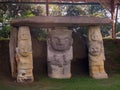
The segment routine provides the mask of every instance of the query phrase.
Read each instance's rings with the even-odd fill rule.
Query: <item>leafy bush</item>
[[[0,29],[0,38],[9,38],[10,36],[10,32],[12,28],[10,25],[5,25],[7,26],[3,26],[2,29],[1,31]]]

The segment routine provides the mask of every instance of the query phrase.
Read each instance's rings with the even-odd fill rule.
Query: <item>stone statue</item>
[[[70,78],[71,76],[71,61],[73,57],[73,52],[72,45],[73,41],[72,36],[72,31],[71,31],[66,28],[55,28],[55,30],[51,30],[48,34],[47,44],[48,46],[48,52],[47,50],[48,54],[48,76],[52,78]]]
[[[90,27],[89,32],[89,36],[88,34],[89,38],[89,43],[88,41],[89,49],[89,64],[90,76],[96,79],[108,78],[108,76],[106,72],[105,73],[104,64],[105,58],[104,54],[104,50],[102,36],[100,32],[100,30],[98,26],[93,26],[95,27]]]
[[[18,36],[18,47],[16,49],[16,54],[17,68],[17,82],[22,82],[20,83],[25,82],[33,82],[34,78],[33,77],[33,62],[32,49],[32,45],[30,32],[29,27],[25,26],[21,26],[23,27],[19,27]]]

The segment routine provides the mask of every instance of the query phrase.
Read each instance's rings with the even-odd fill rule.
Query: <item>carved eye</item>
[[[29,35],[27,34],[22,34],[21,37],[21,39],[25,40],[29,38]]]
[[[52,41],[57,42],[59,41],[59,39],[55,37],[54,38],[53,36]]]
[[[95,47],[96,50],[100,49],[98,48],[100,47]]]
[[[91,48],[91,51],[94,51],[94,48]]]
[[[20,46],[19,49],[24,50],[26,48],[24,46]]]
[[[66,43],[67,42],[69,41],[69,38],[66,38],[64,39]]]

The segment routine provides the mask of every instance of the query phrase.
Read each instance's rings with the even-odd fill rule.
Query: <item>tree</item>
[[[103,18],[104,17],[108,17],[107,13],[108,15],[108,11],[105,9],[100,5],[80,5],[78,6],[72,5],[67,7],[67,12],[66,16],[87,16],[102,17]],[[81,37],[83,34],[83,36],[87,36],[87,27],[81,27],[74,25],[76,26],[70,27],[69,28],[71,29],[75,32],[79,33]],[[111,30],[111,25],[107,25],[109,26],[101,26],[101,31],[103,36],[109,35],[109,31]]]
[[[45,15],[45,10],[46,12],[45,6],[42,6],[38,4],[37,5],[27,4],[20,4],[10,3],[6,4],[2,3],[0,5],[0,26],[2,25],[2,30],[1,27],[0,28],[0,34],[2,31],[2,34],[1,35],[5,32],[6,33],[5,29],[7,29],[7,33],[9,34],[10,30],[9,21],[13,19],[14,18],[19,18],[28,17],[41,15]],[[100,6],[98,5],[50,5],[50,15],[53,16],[88,16],[103,17],[107,17],[107,11]],[[86,32],[86,28],[82,27],[77,28],[77,27],[76,25],[74,29],[73,27],[73,30],[77,30],[83,32],[81,33],[86,33]],[[85,30],[78,30],[80,29],[85,29]],[[5,36],[4,35],[2,36],[0,36],[1,37]],[[106,28],[105,26],[104,31]],[[8,35],[5,37],[9,36],[10,35]],[[17,1],[19,0],[15,0]],[[5,28],[6,27],[8,28]]]
[[[19,18],[28,17],[40,15],[42,13],[42,9],[39,5],[39,8],[38,5],[23,4],[8,3],[7,4],[3,3],[0,3],[0,26],[1,24],[0,29],[0,38],[9,38],[9,36],[11,28],[9,24],[9,20],[10,21],[15,18]],[[34,7],[37,6],[36,8]]]

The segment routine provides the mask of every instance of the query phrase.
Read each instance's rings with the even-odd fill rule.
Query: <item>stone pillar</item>
[[[89,55],[89,70],[90,76],[96,79],[99,79],[108,78],[108,76],[106,72],[105,73],[104,64],[105,59],[104,52],[103,41],[102,36],[100,31],[100,27],[98,26],[92,26],[90,28],[89,26],[88,39]]]
[[[32,82],[34,81],[33,74],[33,62],[32,49],[32,45],[30,32],[29,27],[25,26],[21,26],[20,28],[19,26],[18,37],[18,45],[16,49],[16,54],[17,68],[17,82],[23,83],[26,82]]]
[[[16,75],[17,71],[16,73],[17,70],[17,68],[16,57],[15,59],[16,55],[16,53],[15,55],[17,43],[18,35],[18,29],[14,27],[13,28],[10,34],[9,48],[10,58],[11,72],[13,78],[14,78],[18,77]]]
[[[55,28],[55,30],[52,30],[48,32],[47,45],[48,50],[47,48],[48,67],[48,76],[52,78],[56,78],[60,79],[65,78],[70,78],[71,76],[71,61],[73,58],[73,49],[72,45],[73,41],[72,36],[72,31],[71,31],[66,28],[62,28],[63,27],[59,28]]]

